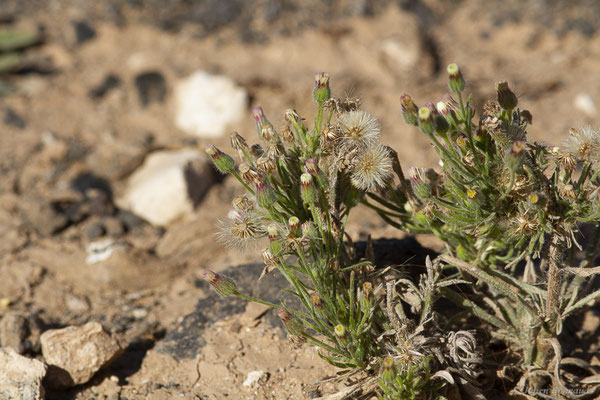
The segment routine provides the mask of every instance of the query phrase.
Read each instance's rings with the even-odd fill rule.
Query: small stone
[[[12,126],[19,129],[23,129],[26,127],[26,123],[22,116],[12,109],[7,107],[4,112],[4,123],[8,126]]]
[[[129,177],[128,187],[125,196],[116,202],[122,207],[129,210],[155,225],[162,226],[182,216],[193,213],[195,207],[202,199],[214,181],[212,166],[207,156],[196,150],[186,149],[175,151],[162,151],[153,153],[147,157],[143,165]]]
[[[107,366],[119,356],[123,350],[118,341],[103,329],[98,322],[90,322],[82,326],[78,327],[73,326],[61,329],[51,330],[44,332],[41,337],[42,353],[46,362],[49,366],[47,381],[56,388],[67,388],[87,382],[99,370]]]
[[[42,384],[42,380],[46,373],[46,366],[40,361],[22,356],[11,348],[0,348],[0,363],[2,371],[0,375],[0,398],[4,399],[19,400],[43,400],[45,392]]]
[[[90,239],[96,239],[101,237],[105,235],[106,231],[105,227],[103,223],[98,221],[94,221],[96,222],[92,222],[86,229],[85,232],[86,236]]]
[[[591,117],[597,114],[597,109],[594,101],[591,95],[586,93],[579,93],[574,100],[574,106],[580,111]]]
[[[75,37],[76,44],[80,45],[96,37],[96,32],[94,28],[90,24],[85,21],[73,21],[72,24],[74,29]]]
[[[256,386],[259,381],[265,376],[265,372],[261,370],[256,370],[258,371],[253,371],[249,372],[246,379],[243,383],[243,386],[248,387],[252,387]]]
[[[123,224],[121,220],[115,217],[109,217],[103,220],[104,226],[106,230],[106,234],[109,236],[116,237],[121,236],[125,230]]]
[[[114,89],[119,87],[121,84],[121,80],[118,76],[113,74],[108,74],[104,79],[99,85],[93,88],[88,92],[88,96],[92,99],[100,99],[104,97],[107,93]]]
[[[143,319],[148,315],[148,311],[145,309],[141,308],[137,308],[132,310],[132,314],[135,319]]]
[[[24,342],[28,335],[28,320],[23,315],[16,313],[9,313],[3,317],[0,323],[0,342],[3,347],[10,347],[20,354],[24,353],[27,347]]]
[[[228,127],[244,118],[246,112],[248,95],[245,89],[237,85],[229,77],[211,75],[203,71],[197,71],[189,77],[179,82],[176,86],[175,92],[176,102],[176,125],[184,131],[192,135],[205,138],[212,138],[222,136]]]
[[[68,295],[65,300],[65,304],[67,308],[71,311],[76,313],[80,313],[85,312],[89,310],[89,304],[87,299],[79,297],[72,295]]]
[[[129,231],[142,226],[145,223],[145,219],[139,217],[133,213],[129,211],[125,210],[119,210],[116,215],[116,216],[123,224],[126,230]]]
[[[158,103],[162,103],[166,95],[166,82],[162,74],[157,71],[150,71],[138,75],[135,79],[135,85],[137,89],[140,103],[145,107],[154,102]]]

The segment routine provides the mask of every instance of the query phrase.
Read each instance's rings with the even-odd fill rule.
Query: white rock
[[[574,100],[574,104],[575,108],[576,108],[589,116],[593,116],[596,115],[597,111],[594,100],[593,100],[592,96],[586,93],[579,93]]]
[[[420,56],[420,49],[417,41],[401,40],[398,38],[389,38],[391,39],[386,39],[380,42],[380,50],[382,55],[394,65],[400,69],[405,70],[409,70],[414,68],[418,61]]]
[[[247,104],[247,93],[245,89],[238,86],[228,77],[211,75],[202,71],[198,71],[175,85],[176,117],[176,126],[188,133],[199,137],[210,138],[221,136],[226,131],[227,126],[241,120],[245,115]]]
[[[258,371],[253,371],[249,372],[246,379],[243,383],[243,386],[247,387],[251,387],[255,386],[260,379],[265,375],[265,372],[261,370],[256,370]]]
[[[46,373],[46,365],[38,360],[28,358],[20,355],[11,348],[0,348],[0,399],[27,400],[40,400],[44,398],[44,389],[42,385],[42,380]]]
[[[184,215],[192,213],[194,209],[214,181],[211,163],[206,155],[196,150],[184,149],[184,150],[156,152],[147,156],[142,166],[135,171],[129,179],[128,186],[125,196],[117,201],[118,205],[131,211],[155,225],[164,225]]]

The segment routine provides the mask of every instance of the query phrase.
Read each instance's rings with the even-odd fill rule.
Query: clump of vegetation
[[[380,142],[380,127],[375,117],[360,109],[360,100],[331,98],[328,74],[317,74],[313,96],[318,108],[312,125],[291,109],[285,112],[286,125],[277,131],[259,107],[253,110],[260,142],[252,145],[235,132],[230,139],[239,161],[211,145],[206,150],[220,172],[232,174],[246,189],[247,194],[237,197],[220,230],[220,237],[227,245],[246,248],[262,240],[269,245],[262,250],[266,273],[276,270],[284,276],[302,307],[264,302],[239,292],[232,280],[209,271],[203,276],[223,295],[235,295],[275,307],[293,343],[318,345],[321,358],[341,369],[340,374],[363,374],[361,381],[345,394],[376,393],[383,399],[440,399],[459,388],[466,397],[484,399],[484,355],[474,329],[487,329],[495,341],[506,343],[520,374],[513,391],[537,396],[545,390],[559,390],[567,397],[580,398],[593,395],[595,389],[574,378],[568,383],[587,387],[585,393],[567,388],[560,366],[569,363],[592,370],[583,360],[564,359],[559,339],[565,318],[600,298],[591,284],[600,267],[591,267],[600,250],[600,208],[598,166],[600,159],[600,133],[590,128],[573,130],[563,149],[527,142],[526,132],[533,119],[529,111],[519,109],[518,100],[505,81],[497,84],[497,101],[487,103],[477,124],[470,97],[464,98],[465,81],[456,63],[448,67],[448,84],[453,96],[445,94],[440,102],[418,108],[408,94],[400,99],[405,122],[418,127],[431,141],[440,159],[441,170],[412,168],[405,174],[395,151]],[[365,257],[358,260],[351,240],[345,231],[351,210],[360,205],[371,207],[392,226],[410,232],[433,233],[447,244],[447,252],[434,260],[427,259],[425,271],[416,283],[393,269],[375,270],[373,245],[369,240]],[[442,297],[457,304],[476,322],[469,330],[458,329],[457,320],[436,313],[436,301]],[[593,224],[591,237],[576,236],[584,223]]]

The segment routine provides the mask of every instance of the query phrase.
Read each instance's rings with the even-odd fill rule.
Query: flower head
[[[578,129],[570,129],[570,136],[565,141],[563,147],[564,152],[571,153],[580,160],[600,161],[600,131],[598,131],[589,126]]]
[[[384,186],[385,182],[392,176],[392,161],[388,149],[384,146],[380,144],[368,148],[355,158],[351,177],[352,184],[359,189],[367,191],[373,191],[380,187]]]
[[[343,134],[341,139],[343,148],[346,150],[357,148],[362,149],[370,147],[377,143],[379,139],[380,127],[375,117],[364,111],[352,111],[343,114],[338,118],[338,123]]]
[[[252,246],[259,238],[265,236],[266,232],[255,215],[251,213],[244,213],[233,210],[228,214],[228,218],[219,221],[220,227],[217,237],[220,242],[224,243],[226,247],[245,250]]]

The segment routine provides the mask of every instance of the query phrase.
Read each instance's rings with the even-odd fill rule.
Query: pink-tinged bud
[[[441,115],[446,116],[454,112],[458,109],[458,104],[450,95],[446,93],[442,97],[441,101],[436,104],[436,107],[438,111]]]
[[[293,237],[298,237],[300,234],[300,221],[297,217],[293,216],[289,218],[288,223],[288,227],[290,231],[290,235]]]
[[[268,225],[267,230],[269,240],[272,242],[276,241],[280,239],[279,229],[275,223],[273,223]]]
[[[321,72],[315,74],[315,87],[313,90],[313,98],[317,103],[317,104],[321,105],[330,98],[329,77],[327,73]]]
[[[303,223],[301,227],[302,231],[302,235],[305,237],[313,239],[317,237],[317,232],[314,225],[312,221],[307,221]]]
[[[526,147],[524,142],[520,141],[515,141],[510,148],[506,154],[505,161],[506,165],[510,170],[515,171],[521,168],[525,152]]]
[[[419,121],[418,114],[418,108],[410,96],[405,94],[400,97],[402,113],[404,119],[406,123],[411,125],[418,126]]]
[[[422,132],[426,134],[433,134],[435,127],[433,113],[431,109],[427,107],[421,107],[418,112],[419,122],[419,126]]]
[[[259,106],[252,109],[252,112],[257,126],[257,130],[259,137],[267,141],[272,141],[275,137],[275,132],[272,124],[269,122],[264,113],[262,107]]]
[[[465,82],[461,71],[457,64],[453,63],[448,65],[447,69],[448,77],[448,83],[450,90],[454,92],[459,93],[463,91],[465,87]]]
[[[235,169],[235,162],[232,157],[231,157],[211,144],[205,147],[205,151],[211,158],[216,168],[222,173],[232,173]]]
[[[227,277],[218,274],[214,272],[209,270],[205,270],[202,275],[202,279],[206,281],[213,286],[218,293],[222,296],[226,297],[238,293],[237,288],[235,282],[231,279]]]
[[[258,205],[264,208],[268,208],[272,206],[276,201],[275,195],[273,191],[268,183],[262,176],[256,184],[255,188],[256,188],[255,192],[257,200]]]
[[[316,162],[314,158],[308,158],[310,159],[306,160],[305,165],[307,172],[312,175],[315,176],[319,174],[319,169]]]
[[[509,87],[508,82],[502,81],[496,84],[497,97],[498,103],[503,109],[509,112],[516,108],[518,104],[518,100],[515,94]]]
[[[296,317],[291,314],[288,310],[282,307],[277,310],[276,314],[282,321],[288,333],[292,336],[302,336],[304,333],[304,327],[302,322]]]
[[[303,173],[300,178],[301,184],[301,196],[305,204],[309,204],[315,202],[316,192],[315,188],[312,175],[308,173]]]

